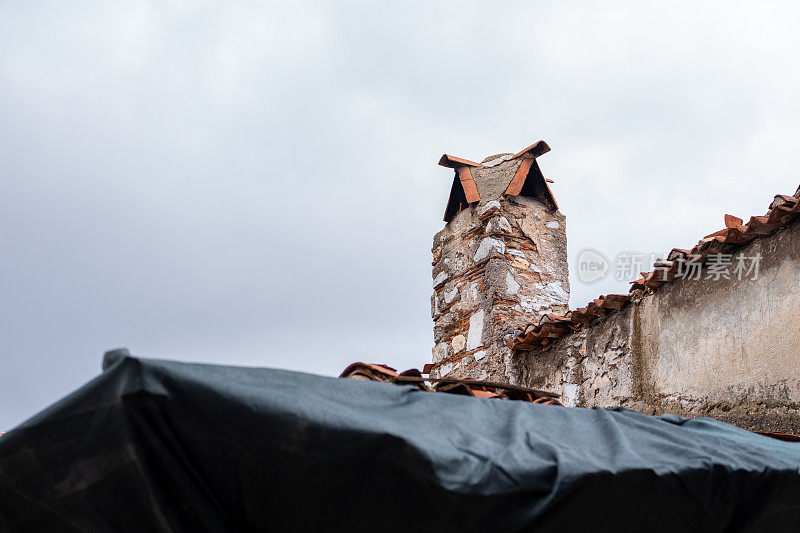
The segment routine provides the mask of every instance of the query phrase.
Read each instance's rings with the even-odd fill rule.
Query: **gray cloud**
[[[103,7],[89,3],[28,2],[0,4],[0,280],[3,297],[0,306],[0,428],[8,428],[75,388],[98,371],[101,351],[124,344],[138,354],[190,360],[280,367],[333,374],[354,360],[386,362],[402,368],[423,365],[430,357],[432,323],[429,317],[431,236],[439,229],[452,174],[435,163],[443,151],[477,160],[488,154],[517,150],[542,137],[554,148],[540,162],[568,219],[571,258],[590,245],[611,257],[623,250],[658,252],[686,245],[721,227],[723,212],[744,216],[762,213],[774,193],[794,193],[799,154],[793,149],[799,130],[796,10],[789,4],[746,9],[724,4],[701,6],[543,2],[510,4],[430,2],[413,6],[343,2],[195,4],[142,2]],[[610,280],[587,287],[572,279],[572,307],[605,292],[626,291],[625,284]]]

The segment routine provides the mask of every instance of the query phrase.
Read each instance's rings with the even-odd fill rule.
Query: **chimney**
[[[446,225],[433,239],[433,278],[432,315],[434,322],[433,363],[426,366],[432,377],[464,377],[513,383],[519,382],[510,350],[503,341],[547,313],[564,314],[568,309],[569,286],[566,247],[565,220],[536,161],[538,157],[551,150],[545,142],[540,141],[516,154],[500,154],[488,157],[481,164],[444,154],[438,164],[454,169],[455,175],[444,217]]]

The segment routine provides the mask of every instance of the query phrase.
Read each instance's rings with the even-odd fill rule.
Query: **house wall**
[[[800,262],[800,223],[794,223],[771,235],[754,241],[740,251],[746,256],[761,255],[760,272],[756,280],[719,279],[676,280],[624,308],[546,346],[514,354],[512,363],[519,371],[518,382],[524,385],[560,392],[567,404],[587,407],[620,405],[648,413],[672,413],[684,416],[708,416],[752,429],[800,433]]]
[[[461,211],[433,238],[433,280],[434,292],[431,302],[434,325],[434,339],[432,377],[469,377],[515,383],[520,372],[512,367],[511,350],[503,343],[504,338],[545,313],[563,313],[567,311],[569,292],[565,226],[565,217],[532,197],[513,196],[474,204]]]

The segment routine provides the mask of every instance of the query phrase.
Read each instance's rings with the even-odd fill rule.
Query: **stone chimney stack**
[[[547,143],[540,141],[516,154],[500,154],[488,157],[481,164],[447,155],[443,156],[438,164],[455,169],[455,176],[445,214],[445,227],[435,235],[433,243],[433,279],[432,314],[434,322],[433,364],[426,366],[432,377],[462,377],[517,383],[517,374],[511,352],[504,340],[547,313],[564,314],[568,309],[569,288],[565,220],[536,161],[537,157],[549,151]]]

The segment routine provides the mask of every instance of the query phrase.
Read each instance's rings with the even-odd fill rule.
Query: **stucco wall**
[[[800,243],[800,223],[794,223],[770,236],[755,240],[740,251],[747,256],[762,255],[758,279],[727,279],[675,280],[649,295],[577,332],[536,350],[515,353],[514,357],[521,384],[561,392],[568,404],[580,406],[625,406],[648,413],[673,413],[686,416],[709,416],[749,428],[800,433]]]

